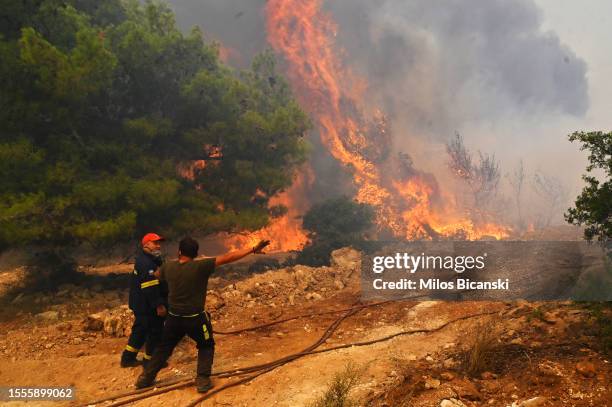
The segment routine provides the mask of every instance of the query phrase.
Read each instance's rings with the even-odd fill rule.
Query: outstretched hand
[[[269,245],[270,244],[270,240],[260,240],[257,245],[253,248],[253,253],[260,254],[264,253],[263,252],[263,249]]]

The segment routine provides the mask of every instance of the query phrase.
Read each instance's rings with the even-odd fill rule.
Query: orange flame
[[[245,247],[253,246],[260,240],[264,239],[272,241],[265,252],[282,252],[302,249],[309,241],[308,237],[302,228],[301,216],[309,209],[307,195],[314,180],[314,174],[310,166],[304,166],[303,170],[299,172],[294,182],[290,188],[270,198],[268,206],[271,208],[280,205],[287,207],[287,213],[273,220],[270,225],[251,233],[244,235],[234,235],[224,241],[224,245],[230,250],[234,250]]]
[[[194,181],[198,172],[202,171],[206,166],[206,160],[194,160],[196,161],[185,162],[179,163],[176,169],[179,175],[183,178],[192,181]]]
[[[334,158],[351,169],[357,190],[356,201],[373,205],[377,213],[377,222],[380,228],[391,230],[395,236],[409,239],[462,235],[469,239],[477,239],[483,236],[507,237],[509,229],[492,224],[476,225],[469,219],[454,215],[452,208],[435,209],[431,199],[434,187],[418,176],[388,181],[388,174],[382,169],[377,157],[367,152],[377,150],[381,142],[368,136],[363,103],[367,82],[358,77],[342,64],[336,52],[335,36],[338,28],[330,15],[321,10],[322,0],[267,0],[267,19],[268,41],[277,52],[283,54],[288,64],[288,77],[301,103],[315,118],[322,141]],[[378,131],[383,143],[387,142],[384,127]],[[374,112],[370,121],[375,121],[381,112]]]

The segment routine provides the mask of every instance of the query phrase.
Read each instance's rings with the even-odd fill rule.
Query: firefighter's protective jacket
[[[154,313],[158,305],[167,305],[167,296],[168,294],[166,282],[160,282],[154,274],[162,263],[162,259],[154,256],[141,250],[136,259],[130,282],[129,306],[135,314],[149,314]]]

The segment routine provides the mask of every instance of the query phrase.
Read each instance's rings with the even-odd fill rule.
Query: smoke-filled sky
[[[441,162],[430,158],[444,154],[444,141],[458,131],[471,149],[494,153],[501,159],[503,172],[510,172],[520,158],[525,160],[528,171],[544,170],[567,180],[572,196],[577,190],[585,163],[583,154],[567,141],[567,134],[575,130],[612,129],[612,91],[612,3],[605,0],[420,0],[328,0],[324,5],[338,23],[337,41],[345,51],[345,62],[354,70],[368,79],[370,102],[381,107],[389,114],[397,148],[411,153],[417,165],[434,172]],[[266,46],[264,0],[173,0],[179,24],[186,29],[199,24],[209,36],[238,51],[235,63],[246,65],[252,56]]]

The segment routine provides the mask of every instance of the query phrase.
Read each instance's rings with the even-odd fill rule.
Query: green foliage
[[[329,256],[332,251],[342,247],[351,246],[359,249],[365,246],[364,236],[372,227],[374,216],[373,208],[366,204],[357,203],[345,197],[341,197],[323,202],[312,207],[310,211],[304,216],[303,227],[309,231],[311,243],[305,247],[295,260],[299,263],[316,266],[329,264]]]
[[[612,133],[594,132],[576,132],[569,136],[571,142],[577,141],[581,143],[580,150],[589,150],[589,164],[586,169],[589,174],[582,176],[587,185],[583,188],[582,193],[576,198],[575,207],[568,209],[565,218],[569,223],[585,226],[584,236],[588,241],[596,238],[603,243],[608,242],[612,237]],[[603,181],[597,178],[598,173],[603,175]]]
[[[30,0],[2,2],[0,18],[7,23],[0,26],[0,85],[3,91],[0,97],[0,249],[28,244],[74,246],[84,242],[97,246],[109,246],[152,228],[166,234],[225,231],[260,228],[269,221],[267,198],[291,185],[293,170],[306,159],[307,148],[302,137],[311,124],[292,97],[286,82],[276,73],[274,57],[269,51],[255,58],[252,69],[236,73],[218,61],[218,45],[205,43],[199,28],[184,36],[176,26],[172,10],[164,3],[156,1],[118,0]],[[180,176],[178,169],[196,160],[207,160],[204,169],[194,171],[194,180]],[[224,159],[210,161],[205,146],[220,145]]]

